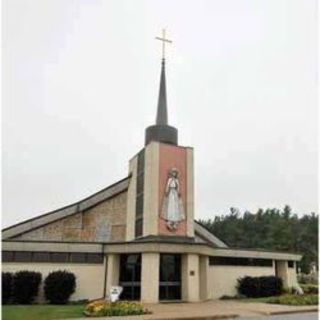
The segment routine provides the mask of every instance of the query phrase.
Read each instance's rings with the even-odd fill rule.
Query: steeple
[[[158,102],[157,114],[156,121],[156,125],[168,125],[167,106],[166,88],[165,69],[165,60],[163,57],[162,62],[161,71],[160,84]]]
[[[167,42],[171,43],[171,41],[165,38],[165,30],[163,30],[163,34],[162,38],[159,37],[155,38],[162,41],[162,56],[161,69],[160,84],[157,110],[156,121],[155,125],[150,126],[146,128],[145,137],[145,145],[149,144],[152,141],[156,141],[170,144],[177,145],[178,141],[178,133],[177,129],[173,127],[168,125],[168,117],[167,104],[166,87],[165,64],[165,43]]]

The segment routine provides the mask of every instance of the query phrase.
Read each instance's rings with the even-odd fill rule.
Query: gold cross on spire
[[[162,37],[156,37],[155,39],[162,41],[162,59],[165,59],[165,44],[168,43],[172,43],[172,41],[168,39],[166,39],[165,34],[166,34],[166,30],[164,28],[162,31]]]

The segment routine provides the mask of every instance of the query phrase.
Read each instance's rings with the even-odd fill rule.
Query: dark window
[[[50,262],[50,253],[48,252],[34,252],[33,255],[33,259],[31,259],[35,262]]]
[[[142,236],[143,232],[143,220],[141,217],[139,220],[138,218],[135,222],[135,237],[137,237]]]
[[[290,268],[294,268],[294,261],[288,261],[288,267]]]
[[[141,194],[142,192],[143,194],[144,180],[144,176],[143,172],[141,173],[137,176],[137,195]]]
[[[143,213],[143,203],[144,199],[143,194],[140,194],[140,195],[136,197],[136,218],[141,217],[142,217]]]
[[[181,300],[181,256],[172,254],[160,254],[160,264],[159,269],[160,267],[159,281],[160,279],[159,286],[159,300]]]
[[[90,263],[103,263],[103,255],[101,254],[92,253],[88,253],[87,256],[87,262]]]
[[[69,262],[69,255],[68,253],[60,252],[58,253],[51,253],[51,262]]]
[[[2,251],[2,262],[42,262],[65,263],[91,263],[95,264],[99,263],[103,263],[104,255],[100,253],[78,253],[56,252],[34,252],[12,251]]]
[[[138,155],[138,163],[137,168],[138,174],[142,173],[144,170],[145,158],[144,149],[140,151]]]
[[[229,266],[227,265],[238,266],[272,266],[273,264],[272,260],[271,259],[249,258],[245,258],[225,257],[209,257],[209,264],[212,265],[222,265]]]
[[[143,235],[143,214],[144,192],[144,171],[145,159],[144,148],[138,155],[137,173],[136,192],[136,198],[135,217],[136,221],[135,222],[135,237],[139,237]]]
[[[3,251],[2,254],[2,261],[5,262],[13,262],[14,260],[14,256],[12,251]]]
[[[19,262],[32,262],[32,252],[26,252],[20,251],[22,252],[17,251],[16,253],[15,251],[14,257],[14,261]]]
[[[86,253],[70,253],[70,262],[75,263],[85,263],[86,261]]]
[[[133,254],[129,255],[120,255],[120,284],[123,288],[123,291],[120,297],[123,300],[140,300],[141,284],[141,254]]]

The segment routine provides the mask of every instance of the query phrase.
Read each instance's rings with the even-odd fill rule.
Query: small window
[[[84,253],[71,253],[70,256],[70,262],[75,263],[85,263],[86,261],[86,254]]]
[[[145,195],[141,194],[136,197],[136,218],[141,217],[142,217],[143,213],[143,208],[144,196]]]
[[[15,252],[14,259],[15,262],[31,262],[32,260],[32,252],[28,252],[19,251]]]
[[[209,257],[209,264],[211,265],[232,266],[263,266],[267,267],[268,266],[273,266],[273,263],[271,259],[250,258],[236,257],[221,257],[216,256],[212,257]]]
[[[3,251],[2,254],[2,261],[5,262],[13,262],[14,260],[14,252],[10,251]]]
[[[288,267],[290,268],[294,268],[294,261],[288,261]]]
[[[69,262],[69,254],[64,252],[54,252],[56,253],[52,253],[50,259],[51,257],[51,262]]]
[[[34,252],[33,255],[33,259],[31,259],[35,262],[50,262],[50,253],[48,252]]]
[[[141,219],[137,219],[135,223],[135,237],[139,237],[143,235],[143,219],[139,218]]]
[[[92,253],[88,253],[87,256],[87,262],[90,263],[103,263],[103,255],[101,254]]]
[[[139,174],[144,171],[145,158],[144,155],[144,148],[143,151],[142,149],[138,155],[138,159],[137,172]]]
[[[136,191],[137,195],[141,195],[139,194],[143,193],[144,189],[143,191],[144,187],[144,174],[141,174],[137,176],[137,185],[136,189],[137,187]]]

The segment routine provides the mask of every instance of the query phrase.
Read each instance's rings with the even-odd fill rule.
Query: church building
[[[111,286],[120,286],[124,289],[119,299],[128,300],[140,300],[147,303],[153,303],[170,300],[192,302],[216,299],[224,295],[232,296],[236,294],[237,279],[246,276],[278,275],[286,287],[292,287],[297,283],[296,272],[296,262],[302,258],[299,254],[230,247],[213,235],[194,219],[200,215],[194,204],[194,148],[178,145],[178,129],[169,125],[166,91],[165,58],[161,63],[160,86],[155,124],[146,128],[144,146],[129,161],[129,168],[127,176],[102,190],[78,202],[19,223],[2,230],[2,270],[6,272],[15,272],[21,270],[41,271],[44,279],[47,274],[56,270],[68,270],[76,275],[77,289],[70,299],[74,300],[108,298]]]

